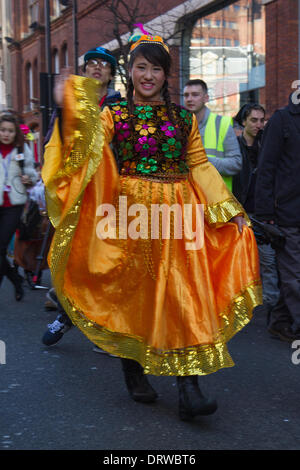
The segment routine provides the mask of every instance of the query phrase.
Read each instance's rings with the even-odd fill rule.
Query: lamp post
[[[47,74],[48,96],[48,115],[49,123],[51,118],[52,112],[52,85],[51,87],[52,81],[52,69],[51,46],[51,40],[50,17],[50,0],[44,0],[45,18],[45,23],[46,29],[45,27],[46,39],[46,52],[47,70]]]
[[[41,109],[43,113],[43,135],[46,134],[51,118],[53,110],[53,95],[52,97],[53,81],[54,77],[52,71],[51,39],[50,7],[50,0],[44,0],[45,30],[45,44],[46,66],[46,73],[40,73],[41,101]],[[73,12],[73,30],[74,52],[74,68],[75,74],[78,74],[78,42],[77,19],[77,0],[59,0],[63,6],[68,6],[72,4]]]
[[[73,0],[73,32],[74,52],[74,70],[76,75],[78,75],[78,34],[77,15],[77,0]]]

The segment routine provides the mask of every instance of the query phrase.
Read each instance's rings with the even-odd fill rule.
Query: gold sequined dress
[[[138,361],[149,375],[203,375],[234,365],[226,345],[229,339],[250,321],[254,307],[262,302],[256,242],[252,230],[246,225],[241,235],[235,223],[228,222],[234,216],[245,212],[226,187],[220,175],[207,160],[195,118],[180,106],[172,105],[175,126],[169,119],[165,104],[137,103],[130,118],[126,100],[107,107],[101,114],[97,102],[97,81],[72,75],[66,85],[63,115],[63,142],[56,122],[52,137],[46,148],[43,171],[49,215],[56,230],[48,257],[52,280],[60,301],[72,320],[91,341],[108,352]],[[192,230],[178,233],[178,213],[184,229],[184,220],[192,220]],[[203,230],[195,248],[195,224],[202,220]],[[163,206],[177,208],[167,217],[156,209]],[[196,206],[204,209],[198,221]]]

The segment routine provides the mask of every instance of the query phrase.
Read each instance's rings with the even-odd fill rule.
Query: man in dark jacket
[[[233,193],[248,213],[254,213],[254,199],[256,179],[256,175],[258,160],[258,155],[260,150],[262,137],[262,131],[264,126],[265,116],[265,111],[263,107],[258,104],[248,104],[242,108],[241,125],[242,123],[243,129],[242,134],[238,136],[238,140],[242,155],[242,169],[233,179]]]
[[[238,136],[238,140],[242,155],[243,164],[241,172],[233,177],[233,193],[239,201],[244,207],[250,217],[254,215],[255,209],[255,190],[257,173],[257,169],[265,119],[265,111],[263,107],[256,103],[243,105],[239,113],[239,123],[243,128],[242,134]],[[254,226],[258,247],[260,263],[260,268],[263,290],[263,303],[265,311],[268,315],[277,302],[279,295],[277,265],[275,252],[270,243],[256,233]]]
[[[277,260],[280,279],[280,297],[270,316],[269,327],[269,332],[282,340],[290,342],[296,339],[300,339],[300,186],[299,182],[300,168],[299,150],[300,146],[300,105],[295,98],[295,94],[291,94],[287,107],[276,111],[269,121],[265,128],[258,168],[255,201],[255,213],[260,219],[271,224],[277,224],[285,236],[285,243],[283,247],[277,249]]]

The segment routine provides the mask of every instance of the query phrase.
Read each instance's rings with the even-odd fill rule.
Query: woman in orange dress
[[[131,397],[140,402],[155,402],[157,395],[144,374],[177,376],[179,392],[179,414],[181,419],[191,419],[195,416],[213,413],[217,408],[217,401],[204,397],[198,385],[197,377],[234,365],[226,346],[231,337],[249,322],[254,307],[261,303],[261,290],[256,242],[242,207],[227,189],[220,175],[208,161],[199,134],[196,118],[183,108],[170,102],[167,80],[171,63],[168,47],[159,36],[143,35],[131,48],[127,99],[99,111],[97,96],[98,81],[72,75],[64,82],[62,140],[57,122],[52,137],[46,148],[43,171],[49,215],[55,230],[49,257],[52,279],[59,299],[72,321],[96,345],[121,358],[127,386]],[[57,86],[56,94],[58,103],[62,100]]]

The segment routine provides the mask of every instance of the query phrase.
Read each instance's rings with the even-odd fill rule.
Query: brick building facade
[[[299,49],[298,0],[254,0],[250,1],[188,0],[184,2],[176,0],[150,1],[143,1],[136,19],[145,24],[148,30],[169,37],[169,43],[173,59],[175,72],[170,83],[174,100],[180,101],[180,92],[185,80],[191,76],[210,80],[212,89],[212,107],[230,115],[243,102],[257,99],[265,106],[269,115],[277,108],[286,104],[293,81],[299,79]],[[10,46],[11,68],[12,107],[21,112],[27,125],[41,125],[40,100],[40,73],[47,73],[44,0],[11,0],[12,41]],[[114,39],[115,18],[107,8],[106,0],[78,0],[77,24],[78,28],[78,60],[88,49],[97,45],[103,45],[116,52],[118,45]],[[64,65],[74,66],[73,6],[71,0],[68,6],[63,6],[59,0],[49,0],[51,19],[51,42],[52,72],[58,72]],[[124,35],[128,33],[125,20],[120,30]],[[131,6],[137,2],[128,0],[127,4]],[[245,39],[245,31],[249,31],[249,37]],[[126,11],[121,12],[126,21]],[[212,62],[216,71],[211,71]]]
[[[292,90],[291,86],[293,81],[300,79],[299,68],[299,56],[300,52],[299,45],[299,25],[298,21],[300,4],[299,0],[275,1],[265,0],[267,16],[266,17],[266,103],[268,112],[271,113],[276,109],[285,105],[289,95]]]

